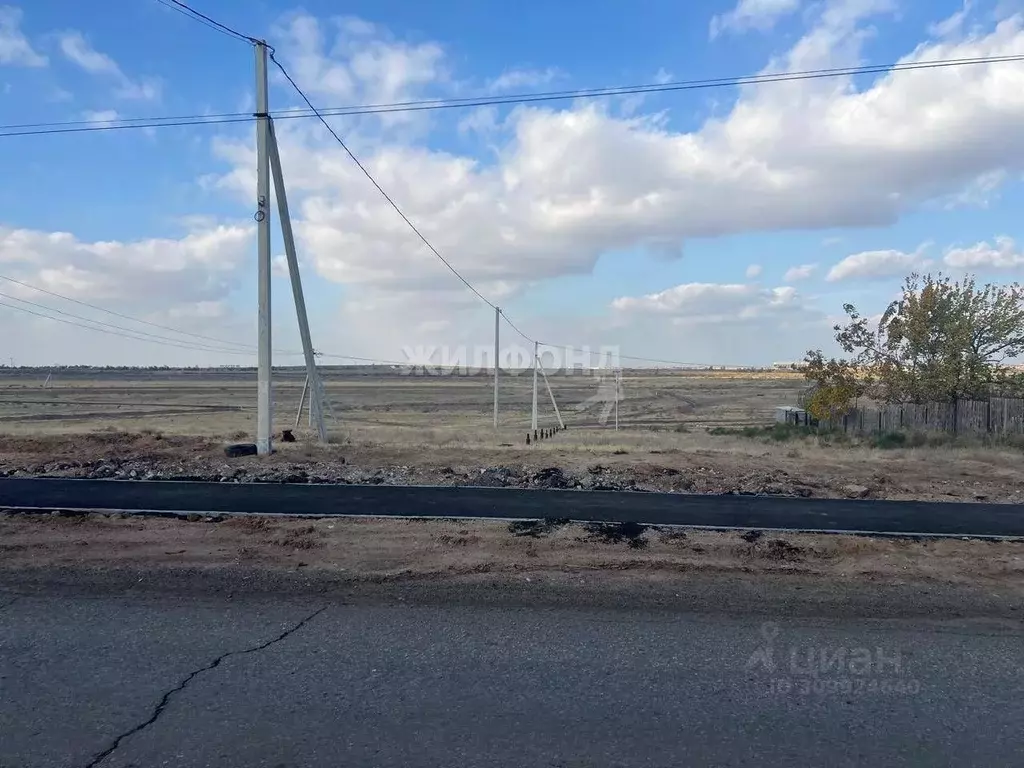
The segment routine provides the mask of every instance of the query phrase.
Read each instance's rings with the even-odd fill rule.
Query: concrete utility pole
[[[538,428],[538,375],[539,343],[535,341],[534,346],[533,375],[532,402],[532,416],[531,429],[535,432]]]
[[[303,351],[306,366],[310,400],[310,417],[317,430],[318,440],[322,443],[328,442],[324,419],[322,397],[323,393],[315,360],[315,353],[313,348],[299,270],[293,232],[289,212],[280,157],[273,122],[269,120],[269,154],[282,231]]]
[[[501,312],[500,308],[495,307],[495,324],[494,347],[494,392],[493,415],[493,423],[494,429],[498,429],[499,415],[499,342],[500,320]]]
[[[272,429],[271,284],[270,177],[268,148],[270,140],[267,63],[267,44],[260,40],[255,46],[256,80],[257,154],[257,207],[255,218],[258,224],[257,240],[258,246],[258,391],[256,445],[258,455],[269,455],[272,451],[271,433]]]

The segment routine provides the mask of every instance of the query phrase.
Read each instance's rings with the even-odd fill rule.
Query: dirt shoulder
[[[704,435],[673,436],[671,445],[663,435],[639,434],[601,443],[570,429],[537,446],[457,444],[387,445],[355,442],[328,446],[280,443],[273,457],[226,459],[221,441],[206,437],[110,432],[30,438],[0,435],[0,477],[51,476],[89,478],[202,480],[220,482],[265,482],[475,486],[755,494],[814,498],[856,497],[934,501],[1024,502],[1024,464],[1019,451],[993,448],[928,448],[885,451],[846,447],[825,447],[807,442],[779,444]]]
[[[9,514],[0,515],[0,588],[21,589],[59,582],[65,585],[107,584],[122,589],[166,588],[176,593],[207,589],[214,583],[231,592],[256,588],[339,592],[349,596],[458,600],[470,594],[484,600],[537,599],[539,594],[574,604],[601,601],[630,605],[659,600],[676,606],[699,599],[706,610],[757,609],[786,597],[793,604],[863,611],[869,616],[902,615],[913,606],[940,615],[995,615],[1024,619],[1024,543],[950,540],[922,541],[845,536],[709,532],[634,526],[365,519],[201,518],[190,520],[105,515]]]

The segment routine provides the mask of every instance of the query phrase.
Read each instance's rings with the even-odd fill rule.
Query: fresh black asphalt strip
[[[253,484],[159,481],[86,480],[53,478],[0,478],[0,507],[10,509],[121,511],[167,515],[206,514],[235,514],[324,516],[368,516],[422,518],[556,519],[712,528],[783,530],[893,535],[1015,538],[1024,536],[1024,505],[945,502],[821,499],[758,496],[462,487],[304,484]]]

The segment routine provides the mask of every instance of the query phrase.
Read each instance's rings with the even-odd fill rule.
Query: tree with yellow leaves
[[[861,395],[883,402],[919,402],[951,401],[959,398],[985,399],[993,395],[1016,395],[1024,391],[1024,381],[1006,362],[1024,353],[1024,289],[1019,284],[978,286],[973,275],[956,281],[941,274],[935,276],[913,273],[904,282],[900,297],[889,305],[875,325],[851,304],[843,305],[850,322],[834,326],[837,341],[850,359],[826,358],[820,350],[810,350],[806,357],[805,377],[814,385],[808,400],[808,411],[818,418],[835,418],[844,414]]]

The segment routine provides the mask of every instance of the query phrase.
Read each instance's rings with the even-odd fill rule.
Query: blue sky
[[[1019,227],[1024,159],[1024,63],[947,70],[505,107],[330,120],[407,212],[456,266],[534,337],[577,345],[619,345],[623,353],[695,362],[758,363],[800,358],[808,347],[830,344],[829,327],[847,299],[879,312],[911,269],[970,270],[991,281],[1015,280],[1024,264]],[[1011,1],[765,0],[594,2],[586,4],[525,2],[350,2],[305,2],[195,0],[194,7],[243,32],[267,39],[316,105],[328,107],[429,98],[558,90],[946,58],[1024,53],[1023,3]],[[162,324],[251,344],[254,338],[253,127],[242,124],[0,138],[0,274]],[[0,125],[249,111],[253,108],[253,56],[249,47],[210,30],[152,0],[84,4],[67,0],[0,1]],[[491,317],[421,246],[315,122],[296,120],[277,123],[317,343],[322,350],[395,359],[413,345],[487,345]],[[23,362],[248,362],[248,358],[118,339],[0,308],[0,322],[17,329],[14,353]],[[274,281],[278,339],[294,349],[295,333],[286,281]],[[272,77],[272,110],[300,104],[281,77]],[[8,285],[1,291],[71,312],[59,299]]]

